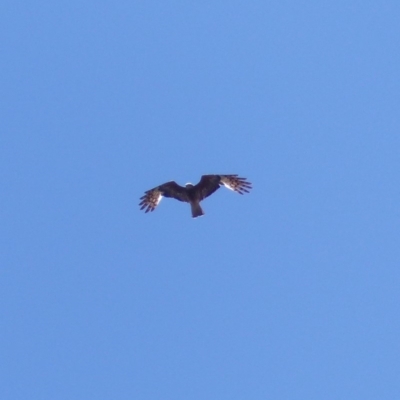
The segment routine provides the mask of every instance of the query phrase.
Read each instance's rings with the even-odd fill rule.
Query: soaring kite
[[[215,192],[221,185],[240,194],[248,193],[252,186],[245,178],[238,177],[238,175],[202,175],[200,182],[195,185],[188,183],[183,187],[172,181],[165,183],[145,192],[144,196],[140,198],[141,201],[139,205],[141,210],[145,209],[145,212],[154,211],[157,206],[163,197],[168,197],[176,199],[180,201],[189,203],[191,205],[192,217],[194,218],[205,215],[200,205],[201,201]]]

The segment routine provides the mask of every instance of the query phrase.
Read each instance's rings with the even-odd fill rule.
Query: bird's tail
[[[194,202],[190,204],[192,205],[191,206],[192,216],[194,218],[204,215],[204,213],[199,203],[200,202]]]

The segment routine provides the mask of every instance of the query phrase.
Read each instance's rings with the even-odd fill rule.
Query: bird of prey
[[[163,197],[167,197],[176,199],[180,201],[189,203],[191,207],[192,217],[194,218],[205,215],[200,205],[201,201],[215,192],[221,185],[240,194],[248,193],[252,186],[245,178],[238,177],[238,175],[202,175],[200,182],[195,185],[188,183],[184,187],[179,185],[174,181],[167,182],[145,192],[144,196],[140,198],[141,201],[139,205],[141,210],[145,209],[145,212],[154,211],[157,206]]]

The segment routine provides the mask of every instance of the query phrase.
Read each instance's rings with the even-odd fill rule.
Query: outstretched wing
[[[246,180],[246,178],[242,178],[237,175],[203,175],[199,183],[195,187],[198,198],[202,200],[215,192],[222,185],[228,188],[241,194],[248,193],[251,188],[251,183]]]
[[[179,185],[174,181],[170,181],[145,192],[144,196],[140,198],[141,202],[139,204],[141,210],[145,209],[146,213],[155,209],[163,197],[167,197],[174,198],[180,201],[189,202],[187,194],[186,188]]]
[[[220,175],[221,177],[221,184],[225,186],[227,188],[236,192],[240,194],[249,193],[250,189],[252,188],[252,184],[245,179],[247,178],[238,177],[238,175]]]

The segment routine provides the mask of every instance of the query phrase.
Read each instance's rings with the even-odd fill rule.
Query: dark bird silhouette
[[[139,205],[141,210],[145,209],[145,212],[154,211],[157,206],[163,197],[173,198],[183,202],[187,202],[191,205],[192,217],[194,218],[205,215],[200,205],[201,201],[212,194],[222,186],[241,194],[248,193],[252,186],[245,178],[238,177],[238,175],[203,175],[200,180],[196,185],[189,183],[184,186],[186,187],[181,186],[174,181],[167,182],[145,192],[144,196],[140,198],[141,201]]]

